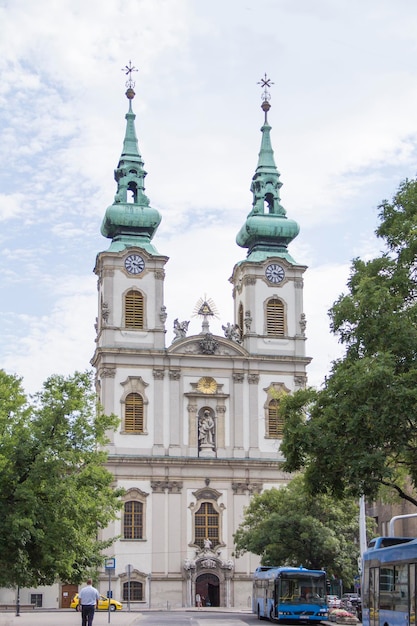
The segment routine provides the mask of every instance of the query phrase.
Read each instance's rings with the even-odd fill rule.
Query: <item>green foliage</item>
[[[329,491],[340,498],[346,495],[378,497],[385,488],[416,505],[415,489],[417,478],[417,321],[416,281],[417,235],[417,181],[404,181],[391,202],[385,201],[379,207],[380,225],[375,234],[385,242],[386,250],[378,257],[368,261],[354,259],[348,284],[349,292],[339,297],[330,312],[332,330],[346,348],[345,356],[335,363],[321,390],[300,391],[280,403],[281,414],[285,422],[282,450],[286,457],[285,469],[292,471],[305,467],[307,483],[312,493]]]
[[[28,401],[22,389],[21,380],[0,371],[0,586],[33,586],[53,583],[57,578],[70,582],[80,582],[88,570],[93,569],[102,563],[101,551],[107,544],[97,540],[97,532],[114,519],[120,506],[119,499],[120,493],[112,488],[113,477],[104,467],[106,455],[102,448],[107,441],[106,430],[116,428],[117,417],[104,415],[96,399],[90,373],[76,373],[68,378],[53,376],[44,383],[42,391]]]
[[[301,566],[314,569],[325,569],[329,577],[334,576],[342,579],[347,586],[353,585],[353,578],[357,571],[358,543],[358,507],[352,498],[337,502],[325,493],[314,497],[309,494],[305,485],[304,476],[296,476],[285,488],[267,490],[261,494],[254,496],[246,510],[244,519],[234,535],[237,557],[246,551],[261,555],[263,565],[277,565]]]

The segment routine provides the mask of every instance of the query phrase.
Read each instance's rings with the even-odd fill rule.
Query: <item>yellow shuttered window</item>
[[[266,316],[267,335],[272,336],[284,336],[285,332],[284,307],[283,302],[276,298],[272,298],[274,299],[269,300],[267,304]]]
[[[140,433],[144,433],[144,405],[142,396],[137,393],[131,393],[126,397],[125,404],[125,431]]]
[[[279,404],[278,400],[274,399],[269,402],[268,408],[268,415],[267,436],[273,438],[282,438],[283,434],[283,421],[280,417],[278,413],[278,408]]]
[[[144,306],[143,295],[139,291],[131,290],[125,295],[125,327],[127,328],[144,329]]]
[[[124,522],[123,526],[124,530],[124,539],[143,539],[143,505],[141,502],[133,501],[127,501],[124,506]]]

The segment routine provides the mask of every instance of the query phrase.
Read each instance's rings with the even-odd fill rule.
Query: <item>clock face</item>
[[[266,267],[265,274],[268,281],[275,284],[282,282],[285,276],[285,271],[280,265],[276,264],[271,264]]]
[[[132,254],[125,258],[124,264],[127,271],[131,274],[135,275],[139,274],[143,271],[145,267],[145,263],[142,257],[136,254]]]

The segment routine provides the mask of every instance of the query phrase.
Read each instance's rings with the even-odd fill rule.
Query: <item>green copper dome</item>
[[[101,235],[113,239],[109,251],[120,251],[133,246],[140,247],[152,254],[159,254],[151,242],[161,220],[161,216],[159,212],[149,206],[149,200],[144,191],[144,180],[147,172],[143,169],[144,163],[138,149],[138,142],[136,134],[134,121],[136,116],[132,109],[132,100],[135,94],[132,87],[127,90],[126,95],[129,100],[129,110],[125,117],[127,121],[122,153],[114,176],[117,183],[117,191],[113,204],[107,208],[101,227]]]
[[[287,218],[285,209],[280,203],[279,191],[282,185],[279,173],[276,166],[270,136],[271,127],[267,120],[267,113],[270,107],[265,95],[262,107],[265,113],[265,121],[261,128],[262,138],[257,167],[252,180],[251,189],[253,196],[252,209],[236,238],[237,245],[248,249],[247,259],[254,261],[262,261],[270,257],[275,256],[286,258],[289,262],[295,263],[287,249],[288,244],[299,234],[299,225],[293,220]]]

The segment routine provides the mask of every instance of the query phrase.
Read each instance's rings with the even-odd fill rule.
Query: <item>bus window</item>
[[[402,611],[407,612],[409,603],[408,600],[408,565],[405,563],[395,566],[395,574],[393,596],[393,606],[394,610],[398,611]]]
[[[370,568],[369,573],[369,618],[370,626],[379,626],[379,568]]]
[[[380,608],[383,609],[392,610],[394,603],[394,566],[380,567]]]

